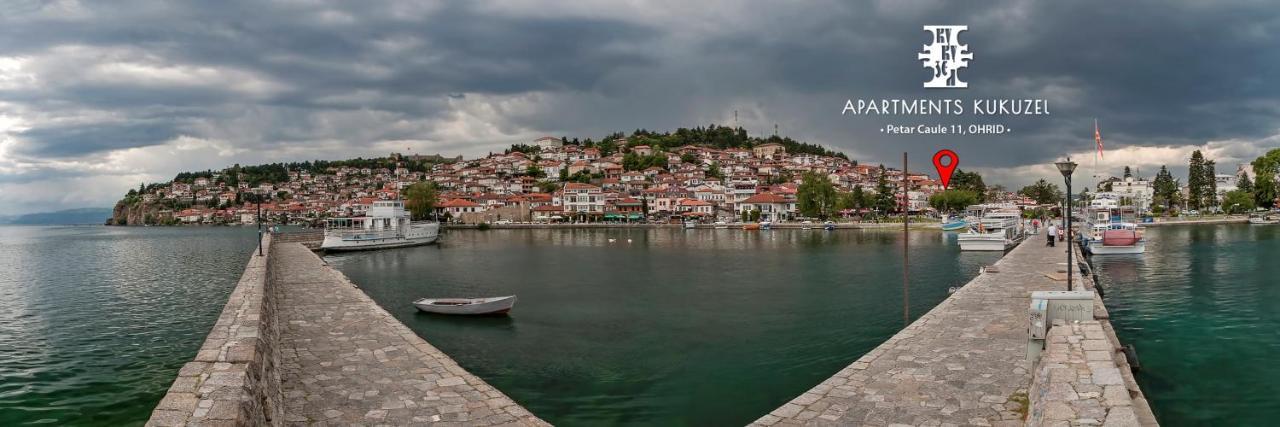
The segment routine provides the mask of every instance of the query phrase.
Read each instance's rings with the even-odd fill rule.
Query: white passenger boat
[[[981,217],[967,232],[958,234],[957,241],[962,251],[1005,251],[1015,246],[1023,240],[1025,236],[1022,226],[1021,214],[1015,210],[998,209],[985,211]]]
[[[1256,214],[1250,216],[1248,220],[1250,224],[1257,225],[1265,225],[1280,224],[1280,218],[1275,217],[1268,215],[1260,215]]]
[[[474,315],[505,314],[509,312],[517,300],[515,295],[485,298],[442,298],[434,299],[424,298],[413,302],[414,306],[425,312],[441,314],[462,315]]]
[[[349,251],[383,249],[423,245],[434,243],[438,240],[440,225],[436,222],[413,222],[409,211],[405,210],[403,201],[397,200],[375,201],[365,217],[345,218],[337,218],[326,220],[326,227],[321,248],[326,251]]]
[[[1132,207],[1124,206],[1094,206],[1088,209],[1086,220],[1086,229],[1081,238],[1081,244],[1084,251],[1093,255],[1126,254],[1144,254],[1146,240],[1142,233],[1140,225],[1133,221],[1136,216],[1136,212]]]

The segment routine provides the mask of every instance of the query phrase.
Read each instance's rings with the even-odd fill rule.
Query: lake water
[[[174,379],[178,369],[196,353],[238,279],[256,239],[255,230],[234,228],[119,228],[96,226],[64,227],[0,226],[0,425],[141,425]]]
[[[1159,421],[1166,426],[1196,425],[1273,426],[1280,417],[1280,333],[1280,226],[1237,225],[1194,225],[1151,228],[1145,233],[1149,240],[1144,256],[1101,256],[1093,258],[1117,334],[1123,342],[1135,344],[1142,367],[1137,378]]]
[[[867,231],[777,230],[751,233],[739,230],[615,229],[611,230],[502,230],[449,232],[442,245],[325,257],[389,311],[461,364],[548,421],[560,425],[744,425],[817,384],[885,340],[903,326],[901,231]],[[911,232],[912,286],[910,292],[913,319],[947,297],[946,288],[966,283],[982,265],[993,263],[999,254],[961,252],[938,231]],[[509,318],[456,318],[417,313],[410,302],[419,297],[504,295],[517,294],[520,299]]]
[[[898,232],[794,230],[743,232],[739,230],[632,230],[503,230],[450,232],[441,246],[326,257],[400,319],[476,373],[551,422],[567,425],[742,425],[815,385],[901,328],[901,237]],[[256,237],[252,228],[149,228],[0,226],[0,425],[141,425],[171,382],[179,367],[194,356],[239,276]],[[1148,254],[1140,257],[1099,257],[1094,259],[1120,339],[1136,345],[1144,368],[1137,376],[1163,425],[1271,425],[1280,414],[1280,257],[1280,227],[1237,225],[1150,228]],[[920,315],[946,296],[945,288],[963,283],[997,255],[961,253],[938,232],[912,232],[912,314]],[[417,314],[408,302],[421,296],[510,294],[522,298],[509,318],[450,318]]]

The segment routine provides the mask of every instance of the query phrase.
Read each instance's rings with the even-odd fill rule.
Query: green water
[[[824,380],[902,328],[901,233],[877,231],[768,230],[629,230],[522,230],[452,231],[440,246],[325,257],[390,312],[459,362],[543,418],[558,425],[659,425],[738,426],[754,420]],[[994,263],[999,254],[962,252],[940,232],[912,232],[912,315],[920,315],[946,297],[946,289],[970,280],[980,265]],[[462,318],[420,314],[409,304],[418,297],[518,294],[519,300],[510,318]]]
[[[1118,337],[1124,342],[1135,344],[1142,367],[1137,378],[1160,423],[1166,426],[1199,425],[1274,426],[1280,418],[1280,336],[1280,226],[1254,226],[1242,224],[1158,227],[1147,230],[1147,253],[1142,256],[1101,256],[1093,258]]]
[[[64,425],[142,425],[176,375],[177,370],[196,353],[238,279],[257,235],[254,230],[229,228],[149,228],[0,226],[0,426],[35,424]]]

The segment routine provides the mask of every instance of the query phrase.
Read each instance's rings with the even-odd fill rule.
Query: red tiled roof
[[[752,203],[756,204],[765,203],[788,203],[788,201],[785,197],[771,193],[766,192],[764,193],[756,194],[743,201],[742,203]]]
[[[442,208],[461,207],[478,207],[481,205],[462,199],[452,199],[454,200],[449,200],[437,206]]]
[[[586,190],[599,189],[600,187],[588,184],[572,182],[565,184],[564,189],[567,190]]]

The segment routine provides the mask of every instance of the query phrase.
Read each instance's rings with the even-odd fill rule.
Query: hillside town
[[[619,133],[597,143],[546,136],[512,145],[510,149],[475,159],[393,153],[386,158],[278,164],[181,174],[171,182],[146,185],[130,191],[109,223],[123,225],[158,224],[254,224],[259,220],[279,224],[320,224],[325,218],[362,217],[375,201],[402,199],[406,188],[425,181],[434,187],[433,217],[453,224],[594,222],[647,223],[790,221],[815,219],[860,220],[900,212],[904,205],[912,214],[934,215],[978,202],[994,202],[1026,207],[1051,207],[1062,201],[1061,189],[1043,180],[1013,193],[998,186],[986,187],[978,174],[959,172],[952,182],[952,191],[962,178],[977,196],[948,205],[942,198],[943,184],[927,173],[908,173],[881,165],[862,164],[820,147],[773,136],[722,149],[707,143],[663,147],[647,144],[660,140],[648,132],[627,137]],[[1125,176],[1101,180],[1093,194],[1082,194],[1094,204],[1135,206],[1139,212],[1221,207],[1241,176],[1253,179],[1250,168],[1244,165],[1233,175],[1201,171],[1203,185],[1182,185],[1162,170],[1156,179],[1143,178],[1126,169]],[[805,215],[798,197],[807,176],[829,186],[841,200],[819,215]],[[904,177],[909,185],[905,203],[901,192]]]
[[[401,198],[403,189],[420,182],[431,182],[438,188],[437,217],[456,223],[505,222],[678,222],[694,219],[704,221],[785,221],[799,219],[796,195],[805,173],[824,175],[838,192],[861,192],[871,199],[878,185],[886,185],[896,196],[893,206],[901,206],[902,170],[856,163],[839,156],[789,152],[781,142],[766,142],[748,147],[720,149],[708,146],[686,145],[664,150],[618,137],[609,142],[617,149],[606,155],[601,148],[576,145],[564,138],[545,137],[514,145],[512,150],[470,160],[440,158],[422,170],[412,170],[404,164],[424,158],[394,153],[387,158],[387,167],[334,166],[321,171],[288,170],[284,181],[252,183],[243,176],[228,177],[228,169],[131,191],[130,196],[143,204],[165,206],[141,220],[145,223],[219,224],[254,224],[260,209],[264,220],[276,223],[312,223],[323,218],[361,216],[375,201]],[[929,213],[929,196],[943,189],[938,181],[925,173],[906,174],[910,187],[907,205],[913,213]],[[838,212],[841,217],[863,216],[876,208],[856,202]]]

